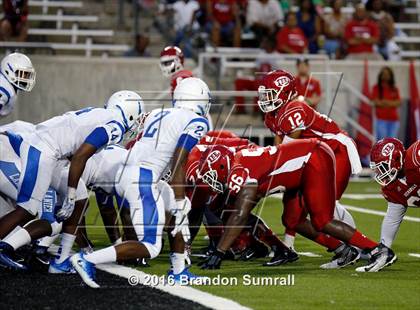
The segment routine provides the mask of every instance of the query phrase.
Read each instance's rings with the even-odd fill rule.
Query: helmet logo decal
[[[210,164],[212,164],[216,162],[221,156],[221,152],[217,150],[216,150],[212,152],[208,155],[207,159]]]
[[[381,154],[384,156],[390,156],[393,151],[394,151],[395,147],[396,146],[392,143],[387,143],[382,149]]]
[[[274,81],[274,83],[275,85],[280,88],[283,88],[289,85],[290,84],[290,80],[289,77],[285,76],[283,76],[278,78]]]

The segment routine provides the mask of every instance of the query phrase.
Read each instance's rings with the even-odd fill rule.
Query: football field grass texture
[[[420,309],[420,222],[403,221],[393,247],[399,259],[396,263],[378,273],[357,273],[354,268],[367,262],[361,261],[355,265],[338,270],[323,270],[318,267],[331,259],[332,254],[327,252],[320,246],[298,235],[295,242],[295,249],[299,252],[309,252],[320,257],[310,257],[301,255],[299,260],[293,263],[277,267],[263,267],[262,263],[269,258],[252,260],[247,262],[237,261],[223,261],[221,270],[201,271],[196,264],[199,259],[195,258],[191,272],[230,281],[229,285],[211,285],[195,286],[195,288],[223,297],[231,299],[253,309]],[[343,198],[340,203],[361,208],[385,212],[387,208],[386,200],[370,195],[379,193],[379,188],[374,182],[352,182],[345,194],[361,194],[351,199]],[[283,238],[284,228],[281,224],[282,204],[278,198],[266,198],[264,208],[258,210],[263,218],[276,234]],[[350,211],[353,216],[360,231],[375,240],[379,240],[382,216]],[[166,245],[160,256],[150,262],[151,267],[140,269],[145,272],[160,275],[166,274],[169,267],[168,249]],[[88,232],[95,246],[104,246],[109,244],[103,228],[89,228]],[[202,228],[193,245],[193,253],[206,245],[205,233]],[[248,280],[253,278],[256,282],[272,281],[276,278],[280,278],[277,283],[264,283],[267,285],[248,285]],[[285,282],[281,278],[294,274],[294,286],[281,286]],[[410,208],[406,215],[420,219],[420,209]],[[96,215],[97,209],[93,202],[89,211],[88,225]],[[419,258],[408,254],[419,254]]]

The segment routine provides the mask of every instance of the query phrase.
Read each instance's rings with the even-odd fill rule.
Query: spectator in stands
[[[321,99],[321,91],[320,82],[311,75],[310,71],[310,67],[308,59],[298,59],[296,63],[297,71],[297,75],[296,82],[298,95],[300,100],[304,100],[309,105],[316,110]]]
[[[239,17],[239,7],[235,0],[207,0],[207,8],[209,23],[211,30],[211,38],[214,46],[221,46],[222,42],[229,46],[240,47],[241,39],[241,25]]]
[[[314,54],[318,53],[318,38],[321,32],[321,22],[320,18],[317,13],[316,8],[312,0],[301,0],[300,2],[299,9],[297,13],[298,27],[302,29],[308,41],[308,47],[309,53]]]
[[[150,53],[147,49],[150,42],[150,39],[148,35],[145,35],[140,34],[136,35],[135,40],[134,47],[130,50],[124,53],[125,58],[126,57],[151,57]]]
[[[17,41],[25,42],[27,38],[28,28],[27,18],[28,14],[28,0],[2,0],[4,16],[1,21],[0,28],[0,39],[6,41],[10,40],[13,37],[17,37]]]
[[[386,10],[384,1],[380,0],[369,0],[366,5],[366,8],[368,11],[371,19],[378,24],[379,28],[379,40],[377,44],[379,53],[386,59],[390,58],[389,57],[389,52],[392,48],[391,44],[397,44],[392,41],[395,34],[394,22],[393,18]]]
[[[378,76],[377,84],[373,87],[372,94],[372,99],[375,104],[376,110],[376,132],[377,140],[387,137],[397,137],[400,123],[398,109],[401,105],[401,100],[399,90],[395,84],[394,73],[390,67],[383,67]]]
[[[379,39],[379,28],[376,22],[373,21],[368,18],[366,10],[363,4],[356,5],[357,6],[352,20],[348,22],[345,28],[345,39],[348,45],[347,51],[348,55],[347,57],[353,59],[381,59],[382,57],[378,54],[374,52],[374,45],[378,43]]]
[[[332,13],[324,15],[324,32],[326,39],[324,45],[324,49],[328,55],[332,58],[341,58],[342,54],[342,42],[344,35],[344,30],[347,23],[348,19],[344,13],[343,15],[341,11],[342,7],[342,0],[331,0]]]
[[[195,17],[200,8],[199,2],[192,0],[179,0],[174,3],[172,8],[174,12],[174,27],[176,33],[174,43],[175,46],[180,46],[183,42],[183,50],[186,57],[192,57],[192,45],[191,38],[193,34],[194,27]]]
[[[261,40],[266,36],[273,37],[276,33],[283,19],[283,13],[279,4],[277,0],[250,0],[248,4],[247,11],[247,23],[248,25],[255,35],[257,46],[261,45]]]
[[[244,77],[235,79],[235,90],[238,91],[257,91],[260,83],[260,79],[267,73],[277,68],[276,59],[272,56],[277,54],[276,49],[275,42],[266,37],[262,40],[261,45],[262,53],[257,57],[255,67],[254,76],[247,78]],[[243,96],[238,96],[235,98],[236,112],[240,114],[246,113],[244,104],[245,100]],[[257,98],[254,98],[254,113],[258,113],[260,116],[260,111],[257,104]]]
[[[300,54],[308,52],[308,42],[303,32],[297,25],[297,20],[296,13],[292,12],[288,12],[286,16],[286,24],[277,34],[277,39],[276,37],[277,45],[277,51],[281,53],[289,53],[291,54],[296,53]]]

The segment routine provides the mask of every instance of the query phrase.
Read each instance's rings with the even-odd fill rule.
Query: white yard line
[[[375,215],[382,216],[382,217],[386,215],[386,212],[374,210],[363,208],[347,205],[342,205],[348,210],[363,213]],[[419,222],[420,222],[420,218],[409,216],[404,216],[404,221]]]
[[[383,196],[380,194],[343,194],[342,198],[352,199],[356,200],[373,199],[383,199]]]
[[[413,257],[420,258],[420,254],[418,253],[409,253],[408,255]]]
[[[322,257],[322,255],[316,254],[312,252],[298,252],[296,253],[302,256],[311,257]]]
[[[128,279],[133,276],[137,277],[139,284],[151,287],[181,298],[187,299],[213,309],[222,310],[228,309],[237,310],[250,310],[250,308],[243,306],[236,302],[231,300],[208,293],[189,286],[161,284],[156,285],[150,285],[148,280],[147,280],[150,274],[131,268],[114,264],[102,264],[97,266],[97,268],[112,274]]]

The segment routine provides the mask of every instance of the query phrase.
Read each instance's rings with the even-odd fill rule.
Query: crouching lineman
[[[408,207],[420,207],[420,140],[411,145],[406,151],[401,141],[394,138],[386,138],[377,142],[373,147],[371,153],[371,168],[375,173],[375,180],[381,185],[384,198],[388,201],[388,207],[387,212],[382,223],[381,234],[381,242],[388,247],[391,247]]]
[[[359,156],[354,142],[332,119],[316,111],[306,103],[297,99],[297,82],[295,77],[291,74],[283,70],[276,70],[265,75],[261,82],[258,90],[259,96],[258,104],[260,108],[265,114],[265,126],[281,139],[283,144],[297,139],[316,138],[327,144],[333,151],[335,156],[336,170],[336,199],[335,218],[339,219],[353,227],[356,227],[354,221],[351,215],[339,202],[348,184],[351,174],[358,174],[362,169]],[[293,206],[298,209],[300,208],[299,197],[292,192],[286,192],[284,197],[283,202],[288,204],[290,209]],[[288,246],[293,246],[295,232],[286,225],[286,230],[285,241]],[[334,258],[333,261],[320,267],[323,268],[339,268],[341,267]]]
[[[118,143],[122,140],[125,134],[136,127],[138,119],[143,110],[143,103],[139,95],[131,91],[132,96],[129,101],[105,109],[101,108],[88,108],[77,111],[69,112],[46,121],[37,125],[34,132],[15,135],[8,133],[13,148],[20,158],[22,174],[19,179],[16,203],[16,209],[0,219],[0,239],[2,239],[12,231],[16,226],[24,224],[35,218],[41,202],[51,183],[55,170],[61,161],[71,157],[77,163],[71,166],[78,165],[95,153],[106,145]],[[61,209],[57,213],[58,220],[65,220],[72,214],[77,196],[78,180],[74,186],[67,188],[66,198]],[[87,155],[78,149],[82,146],[88,145],[90,153]]]
[[[316,139],[299,140],[275,147],[271,147],[242,150],[234,154],[226,148],[220,146],[210,149],[203,154],[201,175],[204,182],[220,193],[226,189],[233,198],[236,212],[230,215],[225,231],[214,254],[203,264],[203,269],[215,269],[219,268],[224,255],[239,234],[251,211],[258,202],[259,198],[280,190],[292,191],[299,191],[299,198],[305,202],[299,210],[294,209],[292,213],[288,212],[286,203],[283,217],[299,218],[294,225],[297,229],[300,225],[305,225],[316,232],[326,234],[339,245],[343,242],[370,252],[373,258],[368,271],[378,271],[394,262],[397,258],[391,249],[368,238],[347,224],[333,218],[335,206],[335,161],[333,152],[326,144]],[[359,255],[355,255],[350,263],[357,261]],[[308,212],[310,216],[310,223],[307,217]]]
[[[185,194],[185,165],[190,151],[208,130],[208,123],[206,116],[210,107],[210,95],[208,87],[203,81],[197,78],[187,78],[180,82],[176,88],[174,94],[173,108],[152,110],[145,121],[142,138],[135,144],[125,165],[121,168],[116,180],[116,191],[120,205],[125,204],[129,206],[133,223],[139,241],[126,241],[118,245],[105,248],[86,255],[80,253],[71,257],[71,261],[74,267],[86,284],[94,288],[100,287],[95,281],[95,264],[142,258],[155,258],[160,252],[162,244],[161,237],[165,220],[163,199],[158,190],[157,183],[169,168],[172,172],[172,178],[171,183],[176,201],[177,209],[174,213],[175,225],[169,236],[177,239],[177,247],[171,257],[172,270],[170,274],[176,279],[182,275],[192,279],[196,278],[185,267],[185,259],[184,252],[185,246],[183,232],[188,230],[187,215],[192,205]],[[69,186],[73,188],[77,184],[83,165],[73,161],[77,169],[70,168]]]
[[[21,91],[30,92],[34,87],[36,79],[36,73],[31,61],[26,55],[19,53],[11,53],[3,58],[1,62],[0,77],[0,116],[5,116],[11,113],[17,100],[18,93]]]

